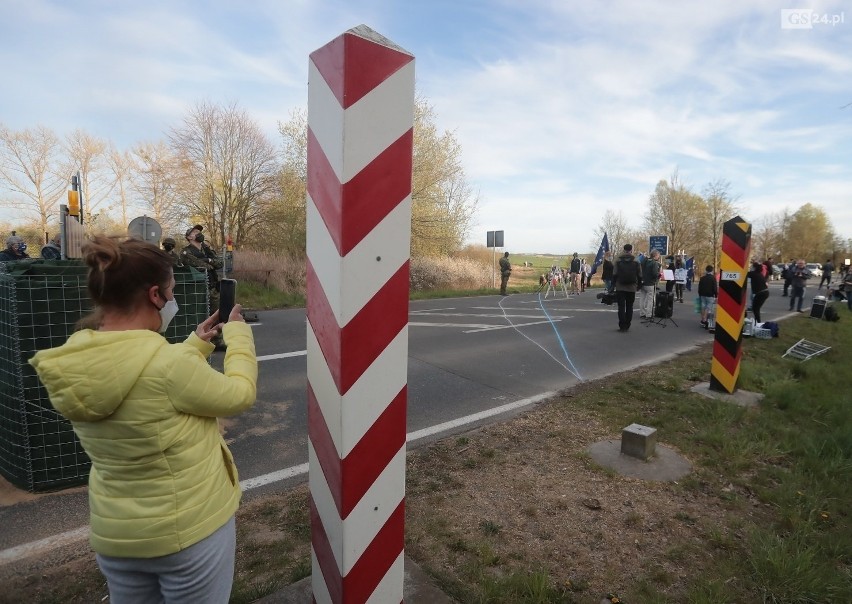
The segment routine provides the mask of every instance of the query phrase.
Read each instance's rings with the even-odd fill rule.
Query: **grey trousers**
[[[235,532],[235,520],[232,516],[225,525],[201,541],[176,553],[154,558],[127,558],[97,555],[97,562],[108,583],[109,599],[112,604],[137,604],[217,603],[228,604],[233,581],[236,539]]]

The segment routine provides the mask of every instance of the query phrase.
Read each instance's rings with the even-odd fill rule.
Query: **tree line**
[[[258,123],[235,103],[226,105],[198,102],[158,140],[138,142],[123,150],[108,140],[78,129],[62,137],[44,125],[15,131],[0,123],[0,198],[4,207],[16,210],[15,228],[43,233],[55,229],[72,175],[81,171],[87,229],[93,232],[125,232],[131,219],[143,213],[161,223],[164,235],[180,235],[190,224],[203,223],[208,240],[219,247],[229,236],[236,247],[298,255],[304,254],[307,169],[307,111],[295,109],[286,121],[278,122],[278,141],[270,140]],[[460,249],[473,223],[479,198],[463,171],[461,148],[453,133],[438,129],[433,107],[419,96],[415,103],[412,190],[412,255],[445,255]]]
[[[822,208],[806,202],[794,212],[788,209],[754,219],[748,215],[729,181],[720,179],[707,183],[699,194],[683,182],[676,170],[668,180],[660,180],[649,197],[640,228],[632,230],[623,211],[607,210],[595,231],[590,245],[596,250],[605,232],[613,252],[620,251],[625,243],[633,244],[635,250],[647,251],[650,235],[667,235],[669,240],[669,253],[676,254],[682,250],[687,256],[695,256],[697,268],[710,263],[718,268],[724,223],[738,215],[752,224],[751,251],[753,259],[761,261],[771,257],[776,263],[798,257],[819,263],[829,258],[836,261],[846,257],[852,249],[852,241],[845,240],[836,233],[826,212]]]

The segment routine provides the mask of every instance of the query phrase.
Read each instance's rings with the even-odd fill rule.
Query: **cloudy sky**
[[[624,212],[631,226],[638,227],[653,186],[677,169],[682,180],[699,192],[708,181],[728,179],[748,221],[755,222],[772,213],[814,203],[828,212],[838,233],[852,238],[852,5],[844,1],[748,0],[688,1],[462,0],[145,0],[0,0],[0,58],[4,79],[0,101],[0,122],[15,130],[45,124],[63,136],[79,127],[123,146],[161,138],[196,102],[238,103],[278,142],[277,121],[286,121],[293,109],[307,107],[307,55],[356,25],[365,24],[415,55],[418,91],[434,106],[440,127],[454,132],[463,149],[466,172],[482,200],[470,241],[485,243],[486,230],[504,230],[507,250],[562,254],[591,248],[592,233],[607,209]]]

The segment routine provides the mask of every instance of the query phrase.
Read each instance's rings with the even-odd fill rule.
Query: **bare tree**
[[[61,148],[58,138],[52,130],[41,126],[20,131],[13,131],[0,125],[0,181],[13,192],[21,196],[10,199],[10,205],[36,220],[42,233],[46,231],[51,215],[58,212],[58,203],[66,191],[66,180],[58,172]]]
[[[719,256],[723,234],[724,223],[735,217],[739,211],[736,205],[738,197],[731,193],[731,183],[723,179],[718,179],[705,185],[703,192],[704,202],[706,206],[705,218],[707,222],[704,230],[706,234],[705,241],[709,246],[709,250],[703,249],[694,250],[705,255],[709,251],[712,255],[714,266],[718,266]]]
[[[752,229],[752,240],[751,244],[753,256],[758,259],[772,258],[779,264],[782,260],[782,249],[783,233],[781,229],[782,219],[781,214],[773,214],[764,216],[754,221]]]
[[[112,209],[108,203],[110,196],[116,185],[114,174],[109,168],[108,156],[109,144],[106,140],[89,134],[81,129],[77,129],[66,137],[63,147],[65,154],[65,158],[62,164],[62,171],[67,179],[80,170],[86,206],[85,210],[89,213],[108,211]],[[104,202],[106,207],[101,207]]]
[[[677,170],[675,171],[668,182],[661,180],[657,185],[654,192],[649,199],[649,208],[645,217],[645,228],[648,232],[659,235],[667,235],[669,239],[670,253],[676,253],[683,249],[689,253],[702,243],[702,224],[706,224],[706,208],[701,197],[694,193],[680,181]]]
[[[213,245],[219,245],[232,234],[236,245],[241,244],[264,219],[263,210],[270,198],[278,193],[279,162],[274,148],[255,122],[234,104],[225,107],[200,102],[187,115],[181,127],[172,130],[168,140],[178,160],[182,174],[181,191],[187,214],[206,223]]]
[[[602,219],[598,227],[596,227],[591,242],[590,240],[591,249],[597,250],[604,235],[606,232],[610,249],[617,255],[622,249],[624,244],[628,243],[632,243],[630,232],[625,215],[622,211],[606,210]]]
[[[117,201],[120,211],[120,223],[125,226],[129,225],[128,208],[130,202],[129,191],[133,175],[133,164],[132,159],[127,152],[120,151],[116,148],[111,146],[106,156],[108,166],[112,173],[114,181],[114,188],[118,197]]]
[[[163,141],[136,144],[131,152],[121,160],[127,171],[133,171],[132,188],[140,199],[142,207],[162,225],[164,233],[180,232],[180,223],[186,219],[179,202],[179,192],[178,188],[179,170],[178,160],[169,146]]]

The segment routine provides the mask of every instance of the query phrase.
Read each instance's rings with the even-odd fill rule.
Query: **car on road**
[[[822,278],[822,271],[820,263],[807,263],[806,268],[813,277]]]

